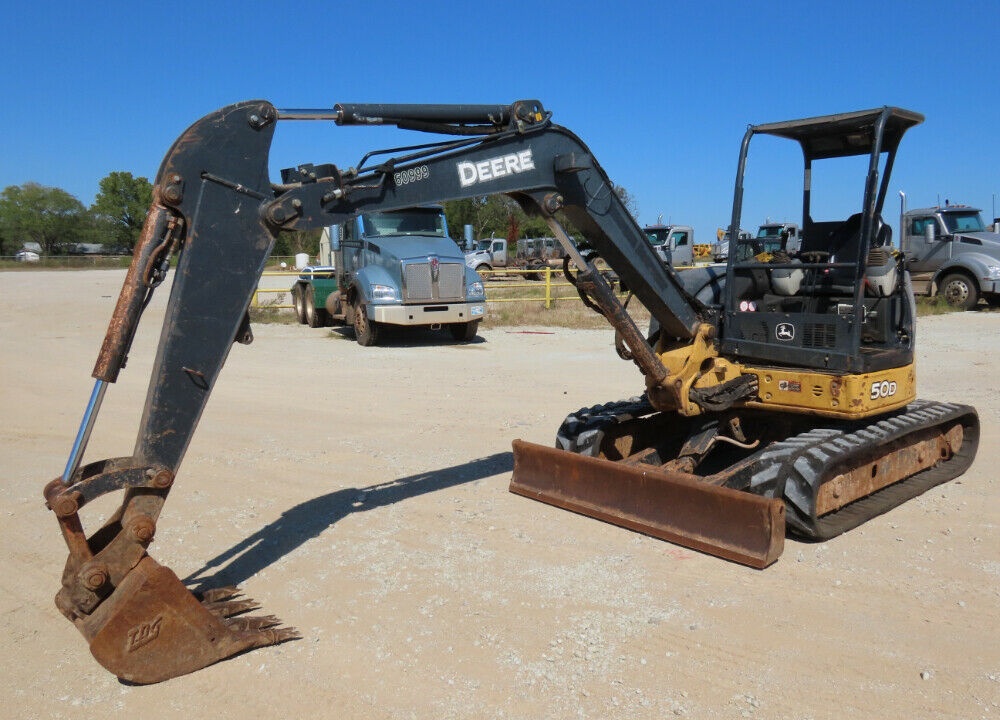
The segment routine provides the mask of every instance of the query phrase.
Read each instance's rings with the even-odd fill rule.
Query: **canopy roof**
[[[883,113],[888,113],[881,148],[883,152],[895,151],[906,130],[922,122],[925,117],[920,113],[896,107],[887,107],[752,126],[753,133],[767,134],[799,141],[807,160],[870,154],[874,143],[876,124]]]

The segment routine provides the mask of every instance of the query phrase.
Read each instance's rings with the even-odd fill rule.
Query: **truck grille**
[[[441,262],[438,267],[438,278],[436,283],[433,279],[430,262],[422,262],[406,264],[403,270],[404,292],[404,302],[443,301],[464,301],[464,281],[465,267],[464,263],[449,263]]]

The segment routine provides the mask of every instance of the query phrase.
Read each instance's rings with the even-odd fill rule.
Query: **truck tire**
[[[484,263],[479,265],[474,270],[479,274],[481,279],[485,280],[487,276],[483,273],[487,273],[493,269],[490,266]]]
[[[306,323],[310,328],[320,328],[325,326],[326,322],[326,313],[325,309],[317,308],[315,303],[314,290],[311,285],[306,287],[304,295],[304,303]]]
[[[463,323],[452,323],[448,325],[448,329],[453,339],[462,342],[467,342],[472,340],[476,337],[480,320]]]
[[[293,286],[291,292],[293,305],[296,318],[299,324],[305,324],[307,323],[303,286],[298,283]]]
[[[979,299],[978,289],[974,281],[967,275],[963,273],[951,273],[944,276],[938,286],[939,292],[950,306],[964,310],[969,310],[975,307]]]
[[[533,281],[543,281],[545,278],[544,271],[547,266],[546,263],[539,261],[532,261],[527,264],[526,268],[527,272],[523,272],[522,275],[526,280]]]
[[[366,314],[366,307],[360,303],[356,303],[354,309],[354,320],[353,325],[355,333],[355,338],[359,345],[367,347],[373,346],[377,344],[380,329],[378,323],[369,319]]]

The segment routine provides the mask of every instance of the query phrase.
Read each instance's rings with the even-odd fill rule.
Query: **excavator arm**
[[[504,106],[341,105],[330,111],[280,110],[261,100],[225,107],[193,124],[170,148],[155,179],[153,202],[93,372],[96,383],[64,472],[45,487],[44,498],[58,519],[69,553],[56,605],[86,637],[96,658],[113,673],[133,682],[154,682],[183,674],[247,649],[297,637],[272,617],[245,617],[253,602],[237,598],[236,588],[224,588],[199,597],[188,591],[170,570],[157,564],[146,552],[156,532],[157,520],[204,408],[233,343],[252,342],[247,309],[265,263],[279,232],[331,226],[366,210],[391,210],[437,201],[507,192],[529,211],[543,215],[578,266],[577,285],[618,329],[632,357],[652,384],[662,384],[668,372],[595,267],[583,259],[553,216],[561,209],[657,319],[664,334],[685,340],[694,337],[703,321],[698,304],[687,295],[671,269],[660,263],[590,151],[573,133],[552,123],[549,115],[536,100]],[[166,316],[132,455],[82,464],[82,458],[104,394],[124,366],[143,311],[177,255]],[[332,164],[306,165],[284,172],[282,184],[271,185],[267,160],[276,125],[282,120],[329,120],[341,125],[385,124],[447,136],[443,141],[366,155],[356,167],[343,169]],[[101,495],[123,491],[121,508],[88,538],[78,515],[81,508]]]

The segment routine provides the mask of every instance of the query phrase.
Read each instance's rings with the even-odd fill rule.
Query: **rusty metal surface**
[[[785,533],[784,502],[701,482],[693,476],[602,460],[522,441],[514,440],[514,470],[509,490],[515,493],[713,555],[755,568],[764,568],[776,561],[783,549]]]
[[[872,461],[838,474],[818,488],[815,515],[821,516],[839,509],[852,502],[932,467],[950,458],[961,449],[964,434],[962,424],[956,424],[946,431],[942,428],[931,437],[908,438],[907,444],[899,446]]]
[[[121,291],[92,374],[94,378],[114,383],[125,362],[149,293],[162,278],[155,278],[159,263],[164,260],[175,240],[174,234],[178,231],[180,223],[164,206],[154,201],[148,213]]]
[[[155,683],[192,672],[249,649],[275,644],[300,637],[294,629],[276,627],[280,622],[272,616],[254,617],[235,617],[241,613],[256,608],[256,602],[236,598],[238,591],[234,588],[223,588],[199,599],[186,588],[172,571],[146,556],[93,614],[77,621],[77,626],[90,643],[91,652],[100,664],[120,678],[138,684]]]
[[[663,385],[669,374],[658,356],[650,346],[630,315],[601,275],[590,266],[585,270],[581,270],[572,281],[579,291],[590,299],[621,337],[630,352],[629,356],[653,385],[659,386]]]

